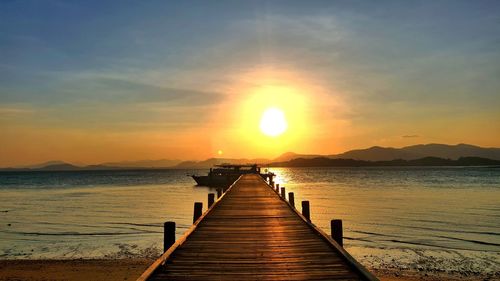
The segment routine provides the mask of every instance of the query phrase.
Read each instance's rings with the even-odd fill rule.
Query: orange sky
[[[470,144],[488,147],[500,147],[500,70],[498,41],[498,13],[473,1],[445,2],[384,3],[383,8],[371,2],[347,5],[333,1],[327,4],[303,2],[288,3],[251,1],[222,5],[184,5],[178,2],[140,3],[116,6],[112,14],[89,4],[52,2],[34,7],[34,3],[12,1],[0,4],[0,54],[0,167],[25,165],[52,160],[60,160],[78,164],[93,164],[112,161],[155,159],[199,160],[220,156],[230,158],[272,158],[289,151],[312,154],[332,154],[376,145],[398,147],[420,143]],[[289,127],[281,136],[267,137],[259,129],[262,113],[270,107],[282,109]]]
[[[200,160],[211,157],[244,158],[272,158],[288,151],[316,154],[333,154],[356,148],[363,148],[375,145],[399,147],[412,144],[433,142],[450,143],[468,142],[485,146],[499,146],[500,133],[494,120],[485,120],[488,116],[442,118],[418,120],[412,119],[412,115],[427,109],[419,109],[416,113],[410,108],[404,109],[411,119],[403,120],[391,120],[391,115],[402,109],[387,107],[387,113],[372,120],[358,120],[354,107],[345,100],[341,91],[321,85],[321,81],[308,80],[304,74],[266,68],[244,74],[227,89],[222,100],[209,109],[204,116],[193,124],[166,126],[155,124],[150,128],[133,124],[119,124],[115,127],[97,122],[82,126],[78,120],[61,120],[47,124],[34,119],[32,123],[21,123],[14,120],[3,123],[2,154],[1,166],[21,165],[58,159],[81,164],[100,163],[110,161],[153,159],[193,159]],[[267,136],[260,131],[259,124],[263,112],[270,107],[280,108],[284,113],[288,124],[286,132],[276,137]],[[180,113],[190,108],[157,108],[167,122],[170,115]],[[28,110],[13,115],[27,118],[38,113]],[[124,117],[120,111],[111,109],[109,113]],[[491,134],[484,134],[485,129]],[[223,155],[218,155],[220,149]]]

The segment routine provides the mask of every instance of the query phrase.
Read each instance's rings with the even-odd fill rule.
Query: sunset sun
[[[260,128],[262,133],[268,136],[275,137],[280,135],[284,133],[287,129],[288,125],[283,111],[277,108],[268,108],[263,112],[260,123]]]

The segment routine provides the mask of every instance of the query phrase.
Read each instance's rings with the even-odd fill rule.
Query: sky
[[[495,1],[195,1],[0,1],[0,166],[17,166],[52,160],[59,160],[83,164],[142,159],[205,159],[211,157],[244,158],[275,157],[285,152],[331,154],[375,145],[397,147],[421,143],[470,144],[500,148],[500,2]],[[279,108],[287,120],[287,130],[280,136],[266,136],[259,129],[260,118],[267,108]]]

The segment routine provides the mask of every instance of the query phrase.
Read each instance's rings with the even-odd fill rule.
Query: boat
[[[241,175],[246,174],[258,174],[267,182],[272,180],[275,174],[265,169],[263,173],[261,172],[261,168],[256,164],[239,165],[231,164],[223,164],[219,165],[215,165],[214,168],[211,168],[208,175],[204,176],[190,175],[196,181],[197,185],[201,186],[218,187],[225,187],[229,186],[237,180]]]

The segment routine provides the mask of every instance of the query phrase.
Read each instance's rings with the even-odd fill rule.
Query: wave
[[[390,240],[384,240],[384,241],[396,243],[407,244],[419,246],[426,246],[440,248],[444,249],[457,250],[471,250],[467,248],[457,247],[453,247],[440,245],[428,243],[417,242],[405,241],[393,239],[388,239]],[[500,254],[500,250],[498,251],[492,250],[487,251],[490,252],[499,252]]]
[[[466,239],[453,237],[445,236],[439,236],[435,235],[434,237],[438,237],[448,239],[460,241],[462,241],[479,244],[483,245],[500,246],[500,244],[496,243],[480,241],[478,240]]]
[[[160,223],[142,223],[125,223],[115,222],[111,222],[107,224],[122,225],[140,226],[149,227],[162,227],[162,224]]]
[[[375,225],[394,226],[400,228],[409,228],[414,229],[427,230],[439,232],[463,233],[466,234],[479,234],[496,236],[500,236],[500,232],[484,231],[476,231],[466,230],[446,229],[436,228],[420,226],[399,225],[397,224],[375,223],[363,223],[366,224]],[[427,220],[415,220],[413,221],[429,222],[433,222],[447,224],[447,223],[437,221]]]
[[[115,222],[111,222],[107,224],[122,225],[138,226],[145,227],[149,227],[162,228],[163,230],[163,223],[147,223],[143,224],[139,223],[127,223]],[[193,224],[190,224],[176,223],[176,227],[179,231],[181,230],[185,230],[189,229],[192,225]],[[136,228],[132,228],[128,227],[130,228],[121,228],[124,229],[134,229]],[[120,228],[122,227],[118,227],[116,228]]]
[[[124,230],[141,231],[148,231],[143,229],[134,227],[123,227],[128,225],[133,226],[138,226],[157,227],[161,227],[161,224],[145,224],[123,223],[108,223],[103,226],[103,225],[82,224],[74,223],[66,223],[52,222],[40,221],[42,222],[38,222],[38,224],[45,225],[52,225],[68,227],[68,226],[75,227],[82,227],[94,229],[98,227],[102,227],[107,228]],[[118,225],[116,226],[111,226],[113,225]],[[122,225],[124,226],[119,226]]]
[[[159,231],[147,231],[143,230],[145,231],[127,232],[91,232],[87,233],[75,232],[55,232],[51,233],[35,232],[28,232],[6,231],[0,231],[4,233],[23,235],[42,236],[105,236],[128,235],[139,235],[143,234],[162,233],[164,232]]]
[[[464,247],[456,247],[440,245],[441,244],[426,243],[415,241],[408,241],[397,239],[383,239],[375,241],[375,240],[368,239],[365,237],[361,238],[357,237],[352,237],[344,236],[343,238],[347,240],[367,242],[369,243],[380,244],[380,242],[389,242],[401,244],[406,244],[420,246],[425,246],[445,249],[452,250],[472,250]],[[500,246],[500,244],[469,239],[464,239],[446,236],[433,235],[430,237],[436,237],[467,242],[483,245],[494,246]],[[375,233],[360,231],[351,231],[354,232],[363,233],[367,234],[371,234],[382,237],[399,237],[392,235],[387,235]],[[488,250],[488,252],[500,252],[500,250],[497,251],[493,250]],[[384,248],[392,248],[390,247],[381,247]],[[403,238],[401,235],[399,238]]]
[[[435,237],[453,240],[468,242],[476,244],[494,246],[500,246],[500,244],[498,243],[487,242],[478,240],[470,239],[458,238],[449,236],[439,235],[429,235],[429,237]],[[392,234],[390,235],[373,232],[356,230],[351,230],[351,232],[364,234],[371,235],[379,237],[389,237],[404,238],[404,236],[400,236]],[[468,233],[477,234],[500,235],[499,233],[489,232],[462,231],[450,231],[448,232]],[[343,237],[347,239],[369,242],[376,242],[365,238],[367,237],[361,238],[353,238],[351,237],[349,238]],[[412,228],[420,228],[422,229],[435,230],[431,228],[416,227]],[[421,245],[427,245],[426,243]],[[401,241],[400,239],[396,241]]]
[[[342,238],[346,240],[360,241],[373,243],[377,243],[375,241],[363,238],[356,238],[345,236]]]
[[[378,233],[366,231],[355,230],[351,230],[351,232],[365,234],[377,236],[384,237],[401,237],[403,236],[399,236],[392,234],[390,235]]]

